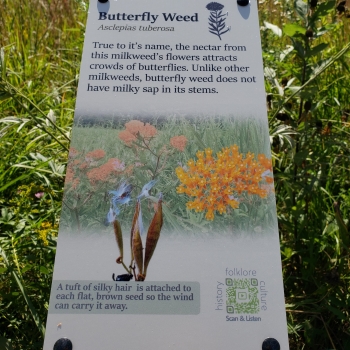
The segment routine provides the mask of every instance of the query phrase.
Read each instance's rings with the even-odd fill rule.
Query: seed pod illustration
[[[162,203],[162,196],[159,197],[158,203],[157,210],[155,214],[149,227],[147,235],[145,253],[144,270],[144,274],[146,277],[147,269],[148,265],[152,257],[159,239],[161,230],[163,224]]]
[[[138,268],[140,274],[142,274],[143,270],[143,249],[142,242],[140,234],[139,227],[137,220],[136,221],[134,226],[134,230],[132,236],[132,252],[136,265]]]
[[[137,201],[135,209],[135,211],[132,223],[130,239],[131,257],[131,264],[134,259],[133,248],[133,236],[136,223],[137,223],[140,210],[140,201]]]
[[[120,257],[118,259],[122,261],[123,259],[123,241],[122,232],[120,224],[118,220],[114,220],[113,224],[116,241],[119,249],[120,255]]]
[[[140,273],[140,274],[137,275],[137,281],[144,281],[145,279],[145,275],[144,275]]]

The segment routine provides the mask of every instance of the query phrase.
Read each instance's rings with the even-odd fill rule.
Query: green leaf
[[[40,266],[40,272],[44,274],[49,274],[50,273],[48,269],[46,267],[42,266]]]
[[[281,252],[286,258],[286,259],[290,259],[296,252],[292,249],[288,247],[285,247],[283,251],[282,249]]]
[[[27,264],[21,271],[22,275],[23,274],[25,273],[33,267],[33,265],[29,264]]]
[[[32,315],[34,321],[38,329],[44,337],[45,331],[45,327],[41,321],[40,318],[39,314],[34,306],[31,301],[26,291],[26,289],[20,278],[13,268],[12,269],[6,254],[4,250],[0,247],[0,254],[5,264],[11,271],[12,275],[16,282],[18,287],[20,290],[23,296]]]
[[[342,320],[346,319],[346,315],[345,317],[344,313],[337,309],[329,305],[327,305],[327,308],[335,315],[340,319]]]
[[[316,55],[321,52],[326,48],[328,47],[328,44],[326,43],[322,43],[316,46],[306,53],[307,58],[308,57],[311,57]]]
[[[17,182],[25,179],[29,177],[33,174],[34,171],[29,172],[28,174],[24,174],[11,181],[7,182],[5,185],[0,188],[0,192],[2,192],[4,191],[9,187]]]
[[[32,169],[31,171],[25,174],[23,174],[13,180],[8,182],[0,188],[0,193],[4,191],[9,187],[16,183],[17,182],[25,179],[29,177],[34,173],[36,173],[36,170],[41,170],[39,169],[47,165],[48,162],[44,162],[35,167],[31,167],[22,165],[22,166],[19,164],[12,166],[15,167],[21,167],[25,168]],[[6,172],[7,172],[11,169],[8,169],[7,171],[2,174],[1,175],[0,180],[1,180],[6,177],[5,176]]]
[[[306,160],[307,156],[308,156],[309,152],[308,150],[303,150],[305,151],[297,152],[299,153],[295,154],[294,159],[295,163],[299,165],[305,160]]]
[[[5,91],[0,91],[0,101],[1,101],[11,98],[11,94],[9,92]]]
[[[291,40],[293,44],[294,48],[297,53],[298,56],[303,59],[305,58],[305,49],[301,42],[291,37]]]
[[[342,65],[348,72],[349,73],[350,73],[350,69],[348,64],[347,63],[344,59],[343,57],[338,61],[340,61]]]
[[[303,27],[297,24],[286,24],[283,28],[283,30],[284,34],[289,35],[287,36],[293,37],[296,35],[300,34],[304,35],[306,31],[307,30]]]
[[[3,350],[11,350],[13,349],[10,341],[3,337],[0,337],[0,349]]]
[[[343,242],[346,247],[349,245],[349,233],[346,225],[344,222],[341,211],[340,212],[340,207],[338,202],[336,202],[332,205],[334,206],[335,214],[335,218],[338,225],[339,229],[340,236]]]
[[[324,16],[334,9],[335,5],[335,1],[331,0],[330,1],[326,1],[322,3],[318,6],[311,19],[311,23],[312,23]]]

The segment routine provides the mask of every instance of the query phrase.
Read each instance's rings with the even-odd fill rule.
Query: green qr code
[[[258,294],[257,279],[232,279],[233,281],[228,284],[226,280],[226,284],[227,286],[226,291],[227,301],[226,299],[227,311],[231,306],[235,314],[255,314],[259,312],[259,303]]]

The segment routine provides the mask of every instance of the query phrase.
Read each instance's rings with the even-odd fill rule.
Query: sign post
[[[209,349],[220,347],[252,350],[289,349],[288,342],[268,127],[266,109],[257,6],[256,1],[152,0],[91,0],[90,4],[66,181],[44,350],[79,349]]]

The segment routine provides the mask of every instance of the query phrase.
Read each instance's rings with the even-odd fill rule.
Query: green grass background
[[[290,348],[294,350],[346,350],[350,348],[350,265],[349,261],[350,233],[350,107],[349,102],[350,70],[349,40],[350,34],[349,3],[326,0],[284,1],[258,0],[269,119],[270,144],[273,155],[279,231]],[[57,239],[58,226],[62,205],[63,187],[71,132],[87,12],[88,2],[81,0],[0,0],[0,274],[0,349],[42,349]],[[249,145],[249,139],[241,138],[241,152]],[[111,153],[117,152],[117,137]],[[199,147],[193,137],[191,147]],[[263,140],[264,147],[268,148],[268,140]],[[85,139],[86,148],[91,140]]]

